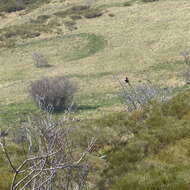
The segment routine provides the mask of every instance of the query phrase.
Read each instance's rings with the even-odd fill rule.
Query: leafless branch
[[[96,139],[94,138],[91,140],[85,151],[84,151],[78,155],[77,152],[76,147],[71,139],[70,134],[70,129],[63,127],[63,123],[52,119],[51,113],[45,117],[41,118],[29,119],[29,122],[24,126],[28,140],[28,156],[17,168],[13,163],[6,147],[5,137],[0,137],[0,144],[7,159],[14,173],[10,190],[20,190],[33,189],[31,190],[51,189],[50,187],[54,184],[60,183],[64,190],[74,190],[72,189],[82,190],[85,185],[88,173],[88,167],[87,160],[88,154],[92,152]]]

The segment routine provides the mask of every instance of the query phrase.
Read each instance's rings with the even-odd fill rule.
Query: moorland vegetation
[[[190,170],[190,88],[189,35],[190,25],[189,0],[123,0],[119,2],[115,0],[96,1],[90,0],[71,0],[70,2],[62,0],[0,0],[0,137],[0,190],[49,189],[80,190],[86,189],[93,190],[188,190],[190,186],[189,174]]]

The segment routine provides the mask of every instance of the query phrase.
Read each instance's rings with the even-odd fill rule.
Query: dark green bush
[[[185,169],[186,170],[183,166],[182,168],[174,167],[170,166],[170,167],[165,166],[158,163],[150,163],[150,168],[145,170],[144,168],[139,168],[137,172],[132,172],[128,175],[122,178],[113,186],[112,190],[164,190],[176,190],[180,189],[182,190],[186,190],[190,187],[189,186],[188,182],[181,176],[180,175],[181,171],[183,173]],[[186,168],[189,170],[190,168]],[[142,169],[141,171],[139,170]]]
[[[42,3],[46,3],[50,1],[48,0],[1,0],[0,3],[0,12],[7,12],[9,13],[22,10],[32,6],[34,5],[36,6]]]
[[[131,3],[129,2],[125,2],[124,1],[123,6],[131,6]]]
[[[128,140],[127,143],[114,146],[111,151],[107,152],[107,156],[108,166],[102,174],[102,179],[98,185],[98,189],[103,190],[107,189],[116,190],[123,190],[127,189],[132,190],[162,190],[164,189],[169,190],[188,189],[190,182],[188,175],[190,168],[187,163],[190,161],[190,150],[189,146],[190,142],[189,137],[190,139],[190,91],[187,91],[173,98],[165,103],[154,103],[150,106],[145,107],[138,115],[138,112],[132,113],[125,125],[126,131],[130,130],[134,135],[134,137]],[[123,127],[123,136],[125,132]],[[110,127],[111,129],[111,122]]]
[[[94,18],[102,16],[103,13],[102,12],[92,11],[93,12],[89,12],[84,15],[84,17],[90,19],[90,18]]]
[[[102,11],[101,10],[96,8],[92,8],[88,6],[84,6],[78,5],[80,6],[74,6],[64,11],[61,11],[54,13],[56,16],[64,18],[69,16],[70,17],[74,20],[81,19],[82,17],[89,18],[93,18],[98,17],[103,15]]]
[[[115,17],[115,14],[111,13],[107,14],[111,17]]]

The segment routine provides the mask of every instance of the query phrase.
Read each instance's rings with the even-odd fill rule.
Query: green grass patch
[[[118,2],[114,3],[106,4],[103,4],[98,6],[98,8],[102,10],[114,7],[123,7],[124,5],[124,3]]]
[[[24,43],[15,45],[16,46],[12,48],[22,48],[23,51],[32,52],[33,49],[35,49],[35,52],[43,52],[54,46],[59,47],[57,54],[61,53],[60,54],[64,60],[69,61],[71,61],[81,59],[92,55],[101,50],[105,48],[106,44],[106,41],[103,36],[93,34],[83,33],[79,33],[81,34],[77,34],[58,36],[51,38],[42,39],[38,40],[34,40],[28,43]]]
[[[22,121],[26,121],[28,116],[35,113],[40,113],[40,111],[36,106],[35,104],[31,103],[22,103],[18,104],[14,103],[16,104],[2,105],[0,105],[0,123],[8,124],[13,123],[21,122]]]
[[[68,54],[64,56],[66,60],[71,61],[81,59],[87,57],[88,57],[105,48],[106,44],[106,41],[103,36],[91,34],[87,34],[84,33],[80,34],[78,36],[88,41],[88,42],[84,47],[80,49],[74,48],[74,50],[70,52],[68,52]]]
[[[107,4],[103,4],[99,6],[97,7],[102,10],[114,7],[128,7],[133,5],[133,4],[138,2],[138,0],[128,0],[130,1],[122,2],[116,2]]]
[[[0,149],[0,184],[0,189],[5,190],[9,190],[11,185],[12,177],[13,179],[13,174],[12,169],[8,162],[8,161],[3,152],[1,148]],[[9,155],[11,158],[12,163],[13,163],[16,168],[21,164],[26,157],[26,152],[25,148],[23,144],[18,144],[20,145],[10,142],[9,142],[6,148],[8,149]]]
[[[92,79],[96,79],[101,78],[107,76],[113,75],[113,72],[98,72],[100,73],[88,74],[89,75],[83,74],[73,74],[67,75],[67,77],[71,78],[75,77],[74,78],[84,79],[87,80]]]
[[[2,82],[3,85],[4,82],[15,81],[20,81],[24,79],[25,79],[27,71],[26,69],[21,69],[23,70],[19,70],[9,73],[6,74],[6,78],[0,82]]]
[[[157,72],[165,70],[170,71],[177,71],[180,67],[184,65],[184,63],[180,61],[174,61],[176,62],[171,62],[159,63],[149,67],[150,69]]]
[[[92,108],[96,109],[97,108],[110,107],[114,105],[121,105],[121,102],[118,94],[114,92],[96,92],[92,93],[93,92],[86,94],[82,94],[77,97],[76,98],[76,103],[79,108],[79,112],[80,110],[84,111],[85,109],[80,109],[80,107],[86,107],[86,110],[92,110],[94,110],[90,108]]]
[[[112,3],[99,5],[97,8],[101,10],[102,10],[114,7],[129,7],[136,3],[144,3],[151,2],[160,1],[158,0],[129,0],[125,2],[114,2]]]

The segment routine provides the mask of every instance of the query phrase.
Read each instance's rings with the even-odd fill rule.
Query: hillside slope
[[[94,7],[95,11],[100,11],[103,15],[98,17],[89,19],[84,17],[81,19],[73,20],[68,10],[74,6],[84,5],[84,1],[72,1],[68,4],[64,1],[53,1],[29,12],[21,11],[11,13],[1,17],[0,22],[1,33],[0,68],[0,88],[1,93],[0,102],[2,106],[5,105],[9,106],[13,103],[17,105],[28,104],[28,107],[32,107],[27,94],[27,88],[31,81],[44,77],[51,76],[64,75],[69,77],[77,82],[80,89],[76,98],[77,104],[82,107],[89,107],[89,109],[85,109],[86,113],[91,113],[91,111],[98,114],[99,110],[117,110],[121,108],[117,94],[119,89],[118,82],[113,79],[113,75],[117,76],[122,79],[126,74],[134,85],[140,80],[150,80],[155,83],[169,87],[175,87],[179,88],[183,86],[183,58],[179,52],[187,51],[189,47],[189,0],[162,0],[150,3],[143,3],[139,1],[131,1],[130,6],[124,6],[124,1],[118,2],[113,0],[109,1],[96,1]],[[49,63],[53,67],[42,69],[36,68],[31,55],[35,52],[42,54],[46,57]],[[85,12],[78,13],[84,15]]]
[[[27,122],[32,115],[44,116],[44,111],[39,109],[29,96],[28,89],[31,83],[39,79],[46,77],[65,76],[78,84],[78,90],[75,97],[76,108],[71,114],[65,127],[72,126],[77,135],[72,136],[79,149],[87,146],[89,138],[93,136],[97,137],[97,143],[90,159],[91,168],[93,172],[89,175],[88,181],[89,189],[109,190],[188,190],[190,186],[189,174],[190,116],[190,96],[189,85],[184,82],[184,73],[185,69],[184,58],[181,54],[189,51],[190,43],[190,0],[162,0],[150,2],[142,0],[103,0],[89,1],[85,0],[43,0],[36,4],[30,3],[18,9],[9,11],[6,7],[0,10],[0,130],[10,127],[14,135],[21,134],[20,127]],[[132,89],[143,83],[152,84],[161,88],[170,89],[173,93],[166,102],[161,103],[154,101],[138,110],[130,113],[126,111],[120,96],[121,88],[120,84],[125,84],[124,80],[127,75],[130,81],[129,85]],[[0,189],[4,190],[9,189],[12,173],[3,154],[0,149]],[[24,143],[17,144],[10,141],[10,135],[8,141],[11,154],[16,165],[25,157],[22,147]],[[48,63],[49,67],[36,67],[34,55],[43,56]],[[64,111],[54,114],[55,118],[62,118]],[[88,2],[92,2],[91,7]],[[4,0],[0,1],[0,5]]]

